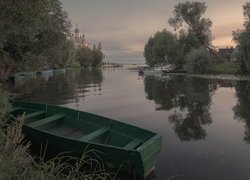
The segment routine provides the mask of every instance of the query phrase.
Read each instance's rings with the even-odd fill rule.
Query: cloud
[[[214,38],[213,43],[214,46],[234,46],[235,44],[232,40],[232,32],[235,30],[244,28],[243,27],[243,21],[223,21],[223,22],[215,24],[214,25],[212,29]]]
[[[151,17],[146,19],[140,20],[136,18],[126,22],[126,25],[122,24],[119,28],[117,27],[111,31],[108,29],[103,28],[101,31],[91,31],[90,33],[86,32],[85,36],[92,44],[97,43],[100,41],[102,42],[103,48],[107,55],[107,58],[112,58],[112,55],[116,55],[116,59],[120,53],[122,59],[126,57],[135,58],[143,58],[143,52],[144,46],[150,36],[152,36],[157,30],[165,28],[167,24],[161,19],[156,19]]]
[[[133,1],[119,0],[74,0],[70,1],[66,0],[62,0],[64,9],[68,12],[73,23],[78,23],[79,27],[84,33],[87,40],[92,44],[96,44],[102,41],[103,49],[106,55],[106,59],[118,59],[122,60],[131,59],[143,59],[143,52],[144,46],[150,36],[154,35],[155,32],[160,31],[165,28],[171,30],[167,22],[168,19],[172,14],[175,5],[185,0],[137,0]],[[242,27],[243,21],[242,10],[243,0],[210,0],[206,2],[208,8],[205,16],[213,20],[213,26],[212,31],[215,38],[213,42],[216,46],[232,45],[231,38],[232,31]]]

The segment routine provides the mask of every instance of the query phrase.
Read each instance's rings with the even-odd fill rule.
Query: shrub
[[[201,73],[199,74],[207,73],[208,71],[208,67],[212,59],[209,52],[203,47],[196,49],[194,49],[188,54],[186,58],[187,64],[187,72],[192,73]]]

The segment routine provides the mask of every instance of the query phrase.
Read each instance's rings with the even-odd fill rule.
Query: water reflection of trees
[[[211,93],[217,88],[216,83],[209,82],[209,80],[207,79],[194,78],[182,76],[173,76],[172,80],[168,81],[167,86],[163,80],[163,82],[158,80],[153,77],[145,77],[145,91],[147,95],[147,99],[155,101],[156,105],[156,110],[174,110],[174,113],[169,116],[169,122],[174,125],[174,129],[180,140],[187,141],[194,140],[205,139],[207,135],[205,130],[203,126],[211,123],[212,121],[210,113],[211,97]]]
[[[103,79],[102,69],[86,69],[82,70],[78,69],[79,70],[72,70],[65,73],[53,74],[55,75],[48,78],[43,78],[42,76],[38,76],[37,79],[32,80],[28,81],[17,87],[11,88],[11,92],[15,94],[21,94],[17,99],[26,100],[31,100],[35,102],[47,103],[58,104],[64,104],[72,102],[78,102],[80,98],[83,98],[87,96],[88,92],[93,92],[96,94],[101,94],[101,87]]]
[[[245,132],[244,141],[248,143],[250,143],[250,104],[250,90],[249,92],[250,86],[250,82],[248,81],[238,81],[236,84],[235,88],[236,92],[236,96],[238,100],[236,106],[232,109],[234,110],[235,118],[243,122],[245,122]]]

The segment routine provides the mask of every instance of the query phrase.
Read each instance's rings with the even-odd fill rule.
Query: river
[[[150,76],[146,77],[138,76],[137,71],[126,67],[120,68],[111,68],[80,70],[70,70],[65,73],[49,74],[45,76],[38,76],[33,79],[27,79],[10,85],[9,89],[16,98],[22,100],[36,102],[53,104],[90,112],[115,119],[159,133],[162,137],[162,149],[157,161],[155,172],[155,178],[161,180],[165,179],[188,180],[211,180],[224,179],[228,180],[243,179],[250,179],[250,81],[208,79],[181,75]]]

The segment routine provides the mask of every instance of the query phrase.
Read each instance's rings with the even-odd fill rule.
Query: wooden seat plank
[[[28,127],[32,127],[33,128],[46,124],[51,122],[56,121],[65,117],[65,115],[63,114],[58,114],[51,116],[34,122],[32,122],[27,124]]]
[[[86,142],[91,140],[107,132],[108,132],[109,129],[107,127],[103,127],[99,129],[87,135],[86,135],[79,139],[81,141],[86,141]]]
[[[134,149],[139,146],[142,142],[140,139],[135,139],[129,143],[125,146],[123,147],[126,149]]]
[[[39,112],[35,112],[25,115],[25,117],[26,119],[33,118],[33,117],[38,116],[46,113],[43,111],[37,111]]]

